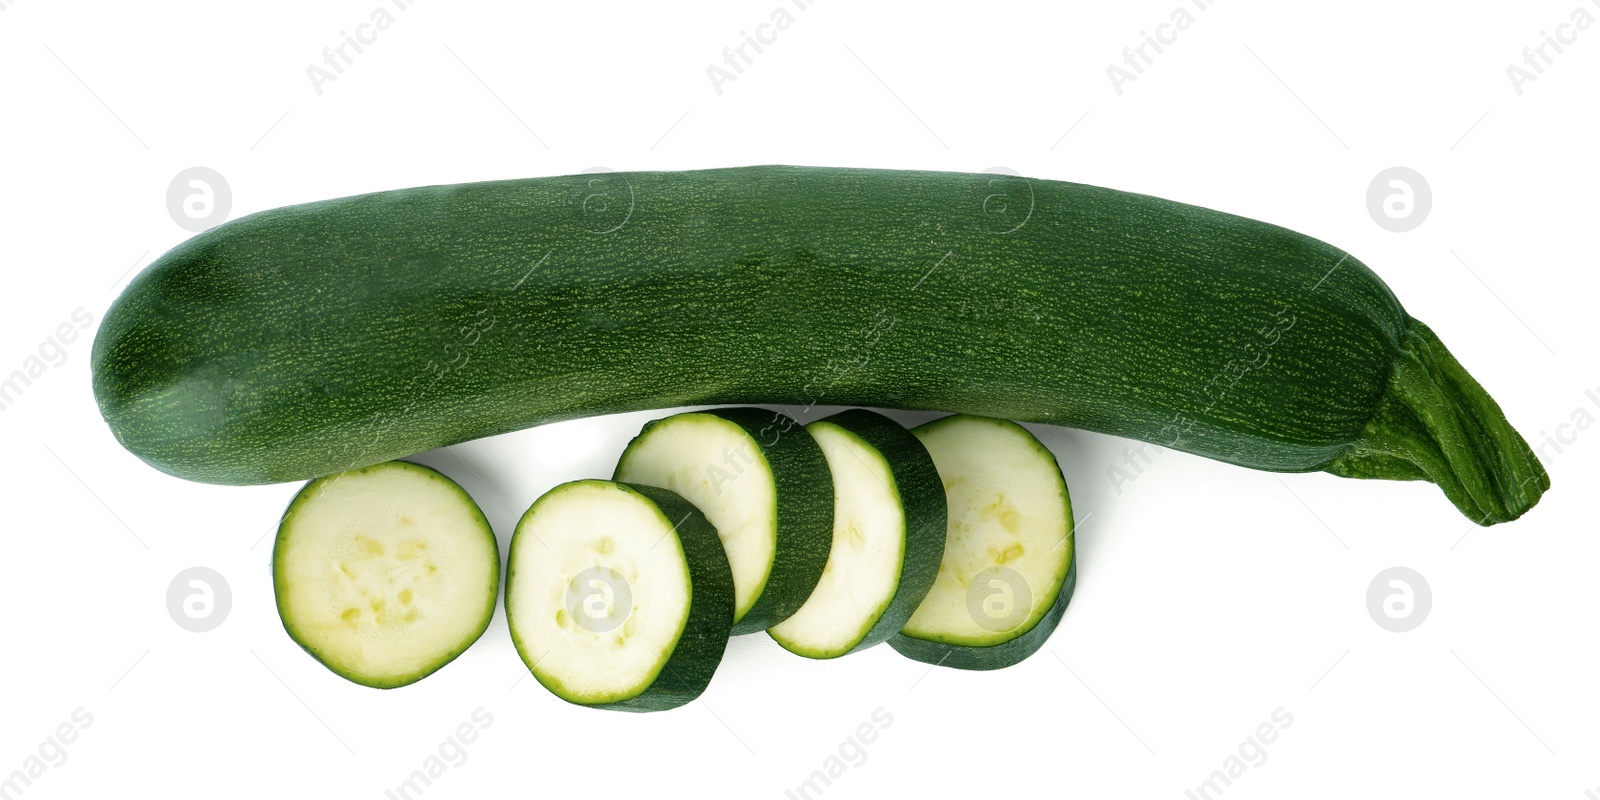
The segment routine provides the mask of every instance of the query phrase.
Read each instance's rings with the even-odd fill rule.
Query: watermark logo
[[[825,758],[820,766],[794,787],[784,789],[784,796],[790,800],[812,800],[819,797],[851,768],[858,768],[865,764],[868,758],[867,746],[877,741],[882,731],[891,726],[894,721],[893,715],[881,705],[872,711],[868,721],[863,722]]]
[[[1005,167],[992,167],[983,171],[984,178],[983,199],[981,204],[983,225],[988,232],[997,235],[1006,235],[1023,227],[1031,217],[1035,207],[1035,198],[1031,182],[1012,169]]]
[[[721,496],[727,486],[745,474],[747,468],[757,463],[752,450],[751,442],[745,440],[736,450],[732,447],[725,448],[723,452],[723,462],[719,464],[713,463],[706,466],[706,477],[711,483],[716,495]]]
[[[1150,443],[1141,442],[1124,448],[1122,464],[1113,463],[1108,465],[1106,469],[1108,478],[1115,492],[1119,497],[1123,492],[1124,486],[1135,481],[1145,473],[1145,469],[1153,464],[1153,455],[1158,455],[1167,449]]]
[[[58,725],[44,741],[22,761],[21,766],[0,778],[0,798],[10,799],[20,797],[50,769],[62,767],[68,760],[67,746],[76,742],[81,732],[91,726],[94,721],[94,716],[83,707],[78,707],[71,712],[68,720]]]
[[[856,332],[863,338],[860,343],[848,342],[838,347],[824,360],[822,371],[802,387],[801,392],[807,399],[795,418],[780,412],[773,412],[772,420],[759,430],[757,436],[763,447],[773,447],[788,431],[802,424],[796,417],[805,417],[840,384],[868,365],[877,344],[896,324],[896,315],[888,309],[879,309],[869,322]]]
[[[713,63],[707,65],[706,72],[715,93],[719,96],[723,93],[725,84],[734,82],[745,73],[745,68],[753,65],[755,57],[765,53],[765,47],[773,45],[781,32],[788,30],[797,19],[785,6],[777,6],[770,12],[768,20],[757,26],[753,34],[744,30],[739,31],[740,43],[722,49],[721,64]],[[790,0],[796,11],[802,12],[814,5],[816,0]]]
[[[231,209],[231,190],[225,178],[214,169],[197,166],[183,170],[174,177],[168,186],[166,200],[169,214],[175,223],[185,230],[197,233],[208,229],[226,220]]]
[[[1546,68],[1554,65],[1556,57],[1564,53],[1567,46],[1575,44],[1580,34],[1595,24],[1595,15],[1587,7],[1579,6],[1570,11],[1568,20],[1556,26],[1554,33],[1543,30],[1539,32],[1540,40],[1537,44],[1524,47],[1521,52],[1521,64],[1514,62],[1507,65],[1506,72],[1516,95],[1523,94],[1525,85],[1535,81],[1544,74]],[[1600,0],[1590,0],[1591,4],[1600,9]]]
[[[366,53],[366,48],[377,41],[379,34],[389,29],[396,22],[396,16],[386,6],[377,6],[369,13],[367,21],[355,26],[354,33],[344,30],[339,32],[340,42],[323,48],[321,64],[313,63],[307,66],[306,73],[316,94],[323,94],[325,85],[336,81],[354,62],[356,57]],[[393,7],[403,13],[415,4],[415,0],[390,0]]]
[[[1416,570],[1397,566],[1384,570],[1374,577],[1367,590],[1366,599],[1369,614],[1380,627],[1392,632],[1408,632],[1420,626],[1430,613],[1432,602],[1431,590],[1426,580]]]
[[[1581,434],[1591,427],[1596,421],[1596,416],[1580,404],[1572,410],[1567,421],[1555,425],[1553,431],[1540,429],[1538,444],[1534,449],[1535,453],[1542,462],[1549,463],[1556,457],[1565,454],[1566,448],[1575,444]],[[1596,409],[1600,411],[1600,386],[1584,390],[1585,397]]]
[[[1210,400],[1198,413],[1205,416],[1229,395],[1234,387],[1252,372],[1264,369],[1271,361],[1271,351],[1297,322],[1297,316],[1284,307],[1276,312],[1271,321],[1257,328],[1255,334],[1258,340],[1246,343],[1238,350],[1239,356],[1228,360],[1209,380],[1204,390]],[[1174,449],[1180,445],[1182,436],[1190,432],[1200,420],[1196,415],[1179,410],[1161,430],[1162,445]],[[1324,281],[1343,262],[1342,258],[1323,277]],[[1310,289],[1314,291],[1322,284],[1322,280]]]
[[[463,722],[424,759],[420,767],[412,772],[395,787],[385,789],[385,796],[391,800],[414,800],[422,795],[451,768],[457,768],[465,764],[468,759],[467,746],[477,741],[481,732],[491,726],[494,720],[493,716],[481,706],[472,711],[468,721]]]
[[[1196,21],[1195,13],[1185,6],[1178,6],[1171,11],[1166,21],[1156,26],[1154,32],[1139,31],[1139,44],[1123,48],[1121,64],[1113,63],[1107,65],[1106,72],[1115,93],[1120,96],[1124,91],[1124,86],[1135,81],[1145,73],[1146,69],[1154,65],[1156,58],[1165,53],[1167,47],[1175,43],[1182,32],[1188,30]],[[1190,0],[1196,11],[1203,12],[1214,5],[1214,0]]]
[[[1425,178],[1415,170],[1405,167],[1396,166],[1381,171],[1372,180],[1368,187],[1366,196],[1369,215],[1380,227],[1392,232],[1406,232],[1416,229],[1425,221],[1431,209],[1431,189]]]
[[[635,194],[631,183],[626,176],[607,167],[592,167],[581,172],[582,188],[577,211],[581,227],[590,232],[598,234],[608,234],[619,230],[630,220],[634,210]]]
[[[569,581],[565,597],[565,606],[568,615],[579,627],[594,633],[605,633],[623,624],[631,614],[632,606],[631,588],[627,580],[617,571],[608,567],[591,567],[580,572]]]
[[[997,565],[985,569],[977,574],[970,583],[966,595],[966,603],[969,616],[981,627],[992,632],[1005,632],[1013,630],[1026,621],[1032,609],[1033,599],[1029,584],[1021,574],[1007,567]]]
[[[439,347],[439,358],[430,358],[425,361],[420,372],[413,376],[399,396],[406,398],[405,405],[397,409],[375,411],[361,427],[361,438],[367,442],[349,461],[346,469],[353,469],[361,465],[366,454],[378,445],[383,436],[398,425],[403,424],[417,404],[443,381],[463,370],[470,362],[472,351],[486,333],[494,328],[498,321],[497,316],[487,309],[479,309],[470,323],[462,326]],[[536,263],[529,273],[538,268]]]
[[[1193,800],[1212,800],[1220,796],[1250,769],[1262,767],[1268,760],[1268,745],[1275,743],[1283,731],[1294,723],[1294,716],[1281,706],[1272,711],[1268,720],[1258,725],[1248,737],[1238,745],[1234,753],[1228,755],[1223,761],[1220,768],[1211,772],[1209,776],[1193,788],[1185,789],[1184,796]]]
[[[204,567],[191,567],[180,572],[171,580],[166,595],[166,602],[170,616],[177,625],[186,630],[199,633],[214,630],[225,621],[231,608],[231,589],[223,576],[214,570]]]
[[[67,347],[78,339],[81,331],[85,330],[93,323],[93,317],[81,306],[71,312],[69,321],[62,322],[38,346],[35,353],[28,355],[19,367],[8,374],[0,377],[0,411],[6,410],[15,404],[24,392],[48,370],[64,364],[68,354]]]

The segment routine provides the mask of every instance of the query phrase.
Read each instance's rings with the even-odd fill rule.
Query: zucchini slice
[[[734,581],[716,532],[693,505],[668,490],[596,480],[579,480],[557,486],[535,501],[516,526],[508,561],[506,608],[511,635],[517,651],[535,678],[559,697],[576,704],[632,711],[666,710],[690,702],[704,691],[724,654],[732,618]]]
[[[798,612],[768,631],[783,648],[810,658],[834,658],[883,642],[900,630],[932,587],[946,543],[946,498],[936,467],[925,446],[899,423],[879,413],[854,408],[806,425],[828,460],[836,499],[832,545],[820,582]]]
[[[828,461],[813,438],[797,421],[781,413],[755,408],[728,408],[678,414],[648,423],[623,452],[614,476],[615,481],[665,488],[679,494],[700,510],[719,534],[732,569],[735,590],[734,635],[763,631],[789,617],[802,606],[819,581],[826,564],[832,535],[834,504]]]
[[[278,612],[289,637],[332,671],[355,683],[376,688],[393,688],[418,681],[449,663],[482,635],[491,620],[497,598],[500,567],[498,545],[489,524],[471,497],[448,477],[422,465],[393,461],[312,480],[294,497],[281,520],[273,551],[273,581]]]
[[[927,423],[912,430],[928,449],[942,479],[948,502],[948,529],[942,563],[932,589],[890,645],[900,653],[918,661],[973,670],[997,669],[1018,663],[1041,647],[1065,612],[1075,584],[1075,555],[1072,512],[1067,488],[1055,457],[1026,429],[1012,421],[958,414]]]

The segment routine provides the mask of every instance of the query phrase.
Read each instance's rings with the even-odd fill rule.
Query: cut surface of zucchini
[[[736,598],[733,634],[763,631],[795,613],[814,589],[826,564],[832,532],[834,501],[828,462],[813,438],[799,423],[781,413],[755,408],[729,408],[679,414],[648,423],[623,452],[613,479],[620,482],[665,488],[683,497],[701,511],[720,536],[732,570]]]
[[[824,452],[831,471],[836,500],[832,546],[821,580],[798,613],[768,630],[774,639],[789,651],[812,658],[833,658],[875,645],[895,634],[906,622],[931,587],[942,556],[946,532],[946,499],[935,466],[924,445],[900,424],[876,412],[855,408],[809,424],[807,428]]]
[[[690,702],[704,690],[724,653],[732,621],[732,576],[714,529],[691,504],[668,490],[596,480],[581,480],[559,485],[538,499],[523,516],[511,541],[506,594],[507,618],[515,648],[537,681],[571,703],[635,711],[663,710]]]
[[[482,634],[492,617],[499,586],[499,550],[490,526],[470,496],[446,476],[420,465],[394,461],[311,480],[295,497],[282,518],[273,551],[273,580],[279,616],[292,639],[332,671],[356,683],[377,688],[392,688],[418,681],[450,662]]]
[[[891,645],[903,654],[921,661],[968,669],[996,669],[1016,663],[1040,648],[1061,618],[1076,582],[1072,514],[1067,488],[1054,456],[1028,430],[1011,421],[956,414],[923,425],[911,431],[928,447],[947,492],[949,519],[943,560],[932,588]]]

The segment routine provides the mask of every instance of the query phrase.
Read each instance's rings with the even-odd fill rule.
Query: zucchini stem
[[[1401,480],[1425,479],[1439,485],[1449,500],[1473,521],[1485,526],[1515,520],[1535,505],[1550,485],[1549,476],[1524,439],[1510,426],[1501,409],[1476,380],[1472,378],[1426,325],[1414,319],[1408,323],[1401,350],[1376,414],[1353,445],[1324,469],[1341,477]]]

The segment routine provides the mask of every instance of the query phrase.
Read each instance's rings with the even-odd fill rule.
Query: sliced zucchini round
[[[631,711],[660,711],[689,703],[705,690],[725,651],[733,614],[733,577],[716,532],[693,505],[668,490],[596,480],[580,480],[559,485],[536,500],[520,520],[512,539],[507,576],[506,609],[513,644],[534,677],[557,696],[576,704]]]
[[[788,618],[802,606],[819,581],[826,564],[833,527],[834,497],[827,459],[806,429],[787,415],[758,408],[728,408],[678,414],[648,423],[623,452],[613,479],[621,482],[665,488],[679,494],[700,510],[719,534],[732,569],[735,590],[734,635],[762,631]]]
[[[1012,421],[958,414],[930,422],[911,431],[927,448],[939,471],[948,500],[948,530],[942,563],[931,590],[891,644],[895,650],[917,661],[973,670],[999,669],[1019,662],[1040,648],[1063,616],[1076,582],[1072,511],[1066,485],[1055,457],[1026,429]]]
[[[810,658],[834,658],[883,642],[900,630],[932,587],[945,546],[947,516],[945,495],[935,464],[919,439],[894,420],[873,411],[855,408],[806,425],[825,455],[832,474],[835,506],[832,544],[821,580],[799,611],[768,631],[783,648]]]
[[[491,527],[471,497],[448,477],[419,464],[393,461],[312,480],[294,497],[281,520],[273,551],[273,582],[279,616],[291,638],[331,671],[355,683],[376,688],[392,688],[413,683],[443,667],[479,638],[490,622],[498,595],[499,550]]]

